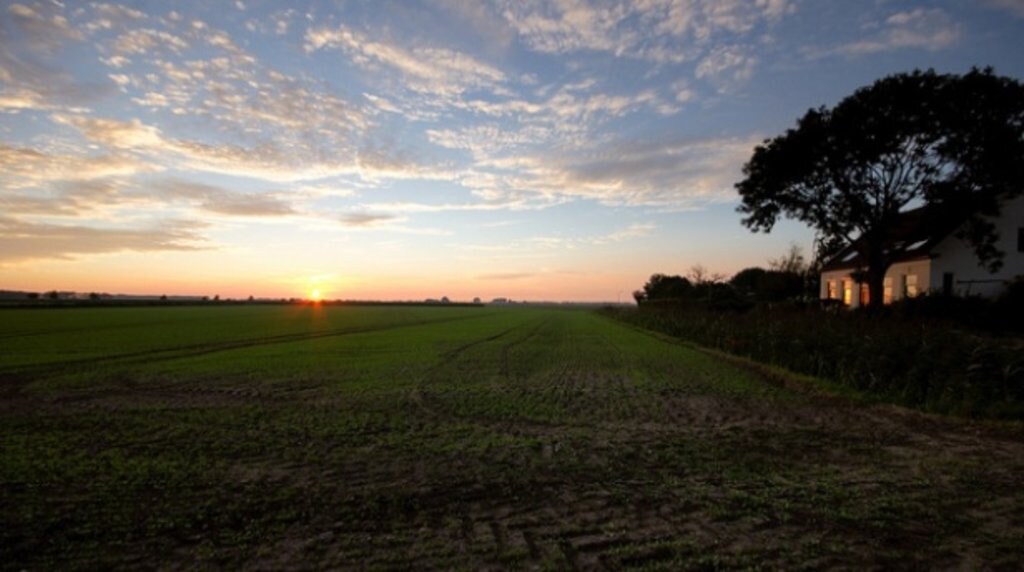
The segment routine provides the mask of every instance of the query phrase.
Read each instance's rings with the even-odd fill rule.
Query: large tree
[[[693,285],[688,279],[675,275],[671,275],[653,274],[641,290],[634,291],[633,295],[638,304],[642,304],[646,302],[668,301],[673,300],[678,301],[690,297],[694,289]]]
[[[735,185],[742,198],[743,224],[755,231],[769,232],[780,216],[798,219],[817,229],[820,241],[856,244],[861,258],[867,262],[862,274],[867,278],[872,306],[881,305],[884,276],[895,255],[887,250],[886,239],[902,209],[926,204],[939,220],[952,212],[973,213],[958,234],[974,248],[980,263],[995,271],[1001,264],[1002,254],[996,247],[995,227],[985,219],[999,214],[1000,202],[1024,191],[1024,86],[1017,81],[995,75],[991,69],[973,70],[962,76],[919,71],[885,77],[843,99],[835,107],[811,109],[798,121],[796,127],[758,146],[743,169],[744,179]]]

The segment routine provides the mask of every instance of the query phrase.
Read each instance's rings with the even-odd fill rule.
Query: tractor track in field
[[[337,329],[319,332],[307,332],[197,344],[191,344],[169,348],[163,348],[99,357],[85,358],[35,365],[21,366],[0,370],[0,383],[7,386],[12,379],[15,386],[32,380],[64,374],[80,368],[110,365],[123,365],[142,364],[188,358],[239,349],[369,333],[433,324],[447,323],[471,319],[477,319],[484,315],[473,315],[434,320],[426,320],[382,326],[369,326]]]
[[[432,417],[441,419],[489,423],[494,420],[456,414],[445,410],[441,400],[434,397],[428,387],[433,380],[458,361],[459,357],[472,348],[500,340],[526,326],[519,324],[491,335],[468,342],[448,351],[443,354],[443,361],[424,373],[416,383],[411,396],[412,402],[420,409]],[[501,346],[498,373],[504,380],[510,380],[509,352],[532,339],[549,323],[545,320],[536,324],[523,336],[516,338]]]

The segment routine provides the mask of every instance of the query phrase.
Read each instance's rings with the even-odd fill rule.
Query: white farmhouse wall
[[[916,260],[892,264],[886,274],[886,279],[890,281],[892,288],[892,300],[898,300],[904,298],[906,294],[905,288],[907,276],[914,276],[916,280],[916,289],[918,294],[928,292],[935,284],[931,281],[932,271],[932,260]],[[834,281],[839,300],[844,300],[844,289],[848,284],[852,285],[852,293],[851,306],[855,307],[859,306],[859,285],[853,285],[853,280],[849,270],[837,270],[822,273],[821,280],[820,298],[827,299],[829,282]],[[941,274],[939,285],[941,286]]]
[[[1024,227],[1024,195],[1003,205],[1000,216],[996,223],[999,239],[996,247],[1004,253],[1003,266],[999,272],[991,273],[979,265],[972,247],[951,235],[938,244],[933,250],[935,257],[932,264],[930,282],[933,291],[940,291],[943,285],[943,274],[952,272],[954,283],[954,292],[959,295],[979,295],[987,297],[998,295],[1003,289],[1005,282],[1017,276],[1024,275],[1024,252],[1018,252],[1018,229]]]
[[[886,277],[891,279],[894,289],[893,299],[898,300],[906,297],[905,285],[907,284],[907,276],[916,276],[916,287],[918,295],[927,292],[932,288],[933,284],[930,279],[932,273],[931,268],[934,262],[930,260],[918,260],[914,261],[895,263],[887,270]]]
[[[999,218],[995,221],[1000,240],[995,244],[1004,254],[1003,265],[999,272],[993,273],[979,265],[973,248],[951,234],[931,250],[932,258],[928,260],[917,260],[893,264],[887,272],[886,277],[892,288],[892,300],[905,298],[906,276],[915,276],[917,294],[942,292],[944,275],[952,273],[954,294],[961,295],[997,296],[1003,289],[1006,282],[1018,276],[1024,276],[1024,255],[1018,242],[1020,229],[1024,227],[1024,195],[1004,204]],[[820,297],[824,299],[828,298],[829,281],[834,281],[838,299],[843,300],[845,285],[852,282],[849,270],[836,270],[822,273]],[[858,287],[853,285],[851,306],[859,306]]]

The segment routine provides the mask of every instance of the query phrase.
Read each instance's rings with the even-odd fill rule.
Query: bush
[[[964,331],[951,321],[922,318],[932,304],[961,302],[920,301],[903,308],[896,307],[882,313],[831,311],[809,304],[761,304],[742,311],[723,312],[703,304],[649,304],[637,309],[617,309],[605,310],[618,319],[706,346],[842,384],[888,401],[925,410],[969,415],[1024,418],[1024,361],[1018,340],[997,338]],[[964,312],[974,307],[975,302],[964,301]]]

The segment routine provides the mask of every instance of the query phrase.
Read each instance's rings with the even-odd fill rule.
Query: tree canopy
[[[886,236],[900,212],[909,206],[928,205],[937,213],[959,212],[974,213],[959,233],[974,249],[980,262],[994,271],[1000,267],[1002,254],[996,247],[995,227],[983,217],[998,215],[1001,201],[1024,191],[1024,85],[1012,79],[998,76],[990,69],[975,69],[964,75],[939,74],[931,70],[892,75],[858,90],[831,108],[824,107],[808,110],[792,129],[759,145],[743,169],[744,179],[735,185],[743,201],[737,210],[746,215],[742,223],[752,230],[769,232],[781,216],[798,219],[817,229],[820,243],[854,243],[867,263],[866,273],[872,305],[880,304],[883,279],[894,255],[886,250]]]
[[[638,304],[649,301],[679,300],[687,298],[693,290],[693,284],[687,279],[677,275],[665,275],[660,273],[652,275],[642,290],[635,291],[633,295]]]

